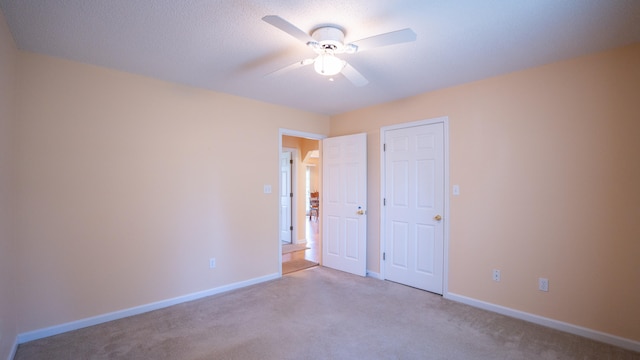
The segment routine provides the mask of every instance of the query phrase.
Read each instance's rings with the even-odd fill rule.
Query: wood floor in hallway
[[[306,260],[319,263],[321,260],[320,242],[319,231],[319,222],[314,219],[306,221],[306,233],[307,247],[309,248],[304,251],[298,251],[285,254],[282,255],[282,260],[283,264],[286,262],[299,259],[306,259]]]

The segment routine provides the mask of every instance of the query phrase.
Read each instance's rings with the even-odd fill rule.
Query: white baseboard
[[[444,295],[445,298],[468,305],[537,324],[587,338],[605,343],[630,350],[640,352],[640,342],[576,325],[536,315],[475,299],[449,292]]]
[[[13,345],[9,353],[7,360],[13,360],[15,356],[17,349],[18,344],[17,337],[14,341]]]
[[[369,271],[367,269],[366,274],[366,276],[369,277],[376,279],[382,280],[380,273]]]
[[[260,283],[276,279],[282,276],[278,273],[273,274],[251,279],[226,285],[211,289],[160,301],[118,311],[62,324],[19,334],[17,338],[17,344],[21,344],[27,342],[95,325],[151,311],[194,300],[233,290]]]

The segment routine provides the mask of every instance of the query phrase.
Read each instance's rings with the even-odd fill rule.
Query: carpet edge
[[[287,262],[283,262],[282,270],[282,274],[284,275],[303,270],[319,265],[319,263],[317,262],[305,259],[298,259]],[[297,266],[291,269],[288,269],[285,273],[285,268],[287,263],[293,263],[296,262],[302,262],[305,264],[301,266]]]

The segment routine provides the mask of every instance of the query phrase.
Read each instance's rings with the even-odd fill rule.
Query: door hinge
[[[386,143],[384,143],[383,146],[383,151],[386,151]]]
[[[383,206],[386,206],[386,198],[383,198]]]
[[[387,253],[383,252],[383,259],[381,260],[385,261],[386,259],[386,254]]]
[[[293,231],[293,226],[290,226],[290,231]]]
[[[290,193],[290,197],[293,198],[293,193]]]
[[[293,160],[291,158],[290,160],[290,164],[293,164]]]

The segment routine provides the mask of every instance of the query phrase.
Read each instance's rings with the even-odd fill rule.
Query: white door
[[[366,134],[360,134],[323,139],[322,147],[322,188],[320,206],[320,211],[322,218],[323,240],[322,253],[323,265],[328,267],[362,276],[366,276],[366,208],[367,184],[366,163],[367,159],[366,148]]]
[[[435,123],[385,131],[384,136],[385,149],[384,156],[385,175],[384,204],[385,217],[384,230],[384,275],[386,279],[439,294],[443,293],[444,253],[444,226],[442,217],[444,212],[444,123]]]
[[[280,159],[281,188],[280,191],[280,241],[283,242],[292,243],[292,195],[292,156],[291,152],[282,152]]]

